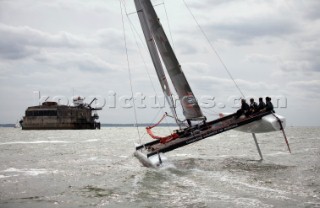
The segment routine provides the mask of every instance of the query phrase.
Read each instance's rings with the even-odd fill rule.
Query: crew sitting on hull
[[[263,101],[263,98],[261,97],[259,98],[258,111],[261,111],[265,109],[266,105]]]
[[[253,98],[251,98],[250,101],[250,107],[249,105],[250,109],[250,113],[254,113],[258,111],[258,106],[256,102],[255,102]]]
[[[270,97],[266,97],[266,105],[265,109],[266,111],[270,111],[274,113],[275,113],[273,105],[271,101],[271,98]]]
[[[266,104],[264,103],[262,98],[259,98],[259,105],[257,105],[256,101],[255,103],[253,98],[250,99],[250,106],[247,104],[245,99],[241,99],[241,107],[236,113],[235,118],[237,119],[242,115],[244,114],[247,117],[251,114],[263,111],[270,111],[274,113],[275,113],[273,105],[270,97],[266,97]]]
[[[250,108],[248,104],[247,104],[245,99],[241,99],[241,107],[236,113],[235,119],[236,117],[236,119],[240,117],[240,116],[244,114],[244,115],[248,116],[250,113]]]

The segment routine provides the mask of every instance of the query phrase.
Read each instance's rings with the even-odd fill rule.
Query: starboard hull
[[[233,130],[235,130],[247,133],[266,133],[276,131],[280,131],[281,129],[286,127],[286,121],[285,117],[282,116],[277,114],[270,114],[263,117],[259,120],[253,122],[236,128]],[[230,115],[232,113],[221,113],[220,116],[222,117]],[[242,119],[246,117],[245,116],[242,116],[238,119]],[[282,126],[280,126],[279,119],[281,122]]]
[[[247,133],[264,133],[276,131],[280,131],[281,129],[286,127],[286,120],[283,116],[275,114],[271,114],[261,118],[261,120],[256,120],[258,121],[253,122],[237,128],[235,128],[235,130]],[[281,127],[279,122],[277,118],[279,118],[281,121],[282,127]]]

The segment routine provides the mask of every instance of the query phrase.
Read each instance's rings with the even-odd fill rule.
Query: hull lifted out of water
[[[283,128],[285,128],[286,124],[286,120],[283,116],[275,114],[272,113],[272,114],[265,116],[260,119],[237,128],[235,130],[247,133],[264,133],[276,131],[282,130],[279,124],[279,120],[281,121],[282,127]],[[221,113],[220,116],[222,117],[226,116],[225,114]],[[244,118],[244,116],[243,116],[239,118]],[[231,114],[226,114],[229,115]]]
[[[254,139],[261,158],[262,160],[262,155],[254,133],[259,133],[282,130],[286,140],[284,131],[285,123],[285,118],[275,114],[271,111],[262,111],[254,113],[246,117],[244,116],[237,118],[236,114],[223,115],[218,119],[211,121],[206,120],[186,78],[172,48],[164,31],[150,0],[134,0],[141,26],[148,48],[155,69],[164,94],[172,112],[172,116],[180,128],[169,135],[164,137],[155,136],[150,130],[157,125],[147,127],[147,133],[155,140],[148,143],[136,146],[135,156],[145,165],[154,167],[162,162],[160,153],[164,153],[204,139],[233,129],[246,132],[251,133]],[[171,92],[163,66],[164,66],[177,94],[179,98],[185,119],[189,127],[183,127],[184,122],[178,118],[173,101]],[[198,125],[192,125],[192,121],[197,121]],[[286,139],[289,151],[290,149]]]
[[[148,158],[158,154],[167,152],[210,137],[233,129],[238,130],[248,130],[245,132],[257,133],[252,131],[253,129],[261,131],[264,129],[270,131],[274,131],[281,130],[284,128],[281,120],[278,120],[276,115],[275,115],[271,111],[267,112],[263,112],[257,113],[248,117],[241,117],[238,119],[235,118],[235,113],[209,122],[204,123],[200,125],[196,125],[182,130],[176,130],[175,133],[178,137],[168,142],[164,142],[160,139],[141,145],[137,146],[136,149],[135,155],[144,165],[149,166],[154,166],[154,161],[147,161]],[[161,163],[160,155],[159,158],[157,163]],[[260,124],[255,127],[255,123]],[[271,119],[272,116],[276,119]]]

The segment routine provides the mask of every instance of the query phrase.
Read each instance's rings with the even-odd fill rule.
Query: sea
[[[273,207],[320,207],[320,127],[287,127],[286,132],[292,153],[289,153],[282,132],[256,134],[264,159],[261,161],[251,134],[242,133],[232,130],[166,153],[162,165],[157,168],[146,168],[133,155],[136,143],[152,141],[145,133],[144,128],[126,127],[104,127],[100,130],[65,130],[27,131],[16,128],[0,128],[0,208],[35,208],[112,207],[116,208],[135,207],[157,208],[170,207],[196,208],[215,207],[250,207],[268,208]],[[167,135],[173,127],[159,127],[156,133],[160,135]]]

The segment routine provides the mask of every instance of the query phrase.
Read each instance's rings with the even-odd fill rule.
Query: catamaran
[[[284,130],[286,125],[286,121],[284,117],[276,114],[271,111],[260,111],[249,116],[242,116],[236,119],[235,114],[221,115],[217,120],[208,121],[202,111],[194,95],[171,46],[150,0],[134,0],[136,9],[147,46],[163,92],[171,110],[172,116],[179,127],[169,135],[165,136],[155,136],[152,130],[158,123],[152,126],[146,128],[148,134],[155,140],[144,144],[137,145],[134,155],[146,166],[158,166],[162,162],[160,154],[170,151],[204,139],[233,129],[246,132],[252,134],[261,159],[263,159],[255,133],[262,133],[274,131],[282,131],[290,152],[290,148]],[[179,98],[183,110],[184,120],[179,119],[176,111],[172,94],[163,65],[164,65],[168,75]],[[157,158],[156,162],[150,160],[150,157]],[[160,121],[169,114],[166,113]],[[198,124],[193,124],[196,120]]]

